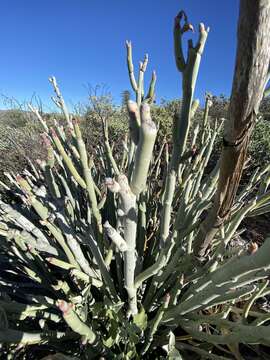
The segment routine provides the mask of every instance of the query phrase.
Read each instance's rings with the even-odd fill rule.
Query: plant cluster
[[[8,358],[40,356],[40,348],[47,355],[59,352],[64,354],[62,358],[99,359],[186,359],[191,358],[230,359],[234,356],[240,358],[239,344],[259,344],[270,345],[269,313],[252,308],[256,300],[269,294],[269,239],[258,249],[254,242],[245,246],[231,246],[231,242],[243,218],[269,212],[270,165],[255,171],[249,181],[238,195],[230,216],[216,235],[203,262],[193,254],[195,240],[205,213],[211,206],[216,191],[219,172],[219,162],[206,177],[205,172],[222,123],[210,120],[211,96],[207,95],[201,121],[195,120],[199,104],[193,97],[201,59],[209,30],[200,24],[198,41],[194,46],[190,41],[186,60],[182,48],[182,36],[193,27],[182,10],[176,17],[174,31],[176,64],[183,78],[183,97],[180,109],[174,115],[171,145],[166,141],[156,142],[158,129],[150,114],[155,95],[156,73],[153,73],[148,92],[144,90],[144,76],[148,61],[148,56],[140,63],[138,79],[135,78],[131,42],[126,42],[128,74],[137,101],[127,100],[129,133],[119,150],[110,139],[108,117],[99,112],[103,141],[88,153],[85,139],[80,128],[80,119],[70,115],[54,77],[50,79],[55,93],[55,102],[65,117],[65,127],[56,122],[50,127],[37,109],[32,108],[43,129],[42,141],[47,156],[36,163],[31,162],[21,176],[7,173],[8,181],[1,184],[6,190],[12,192],[17,201],[10,203],[0,200],[0,255],[1,263],[0,286],[0,340],[3,352]]]

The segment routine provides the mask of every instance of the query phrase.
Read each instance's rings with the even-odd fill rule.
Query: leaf
[[[146,207],[145,203],[140,203],[139,208],[140,211],[145,213],[146,211]]]
[[[107,309],[106,312],[106,317],[107,317],[111,320],[117,320],[117,314],[111,309]]]
[[[111,305],[112,310],[117,313],[118,313],[121,308],[123,307],[124,303],[125,302],[118,302],[118,303]]]
[[[131,359],[135,357],[136,355],[136,351],[135,350],[131,350],[127,352],[129,353],[126,354],[126,358],[129,359]]]
[[[133,344],[137,344],[139,342],[139,338],[136,332],[138,332],[138,327],[134,323],[130,323],[126,322],[125,325],[124,327],[123,325],[123,329],[121,329],[122,336],[124,339],[124,337],[128,339],[129,342]]]
[[[92,306],[91,311],[94,316],[100,316],[101,313],[104,312],[104,305],[101,303],[96,303]]]
[[[166,345],[162,347],[167,353],[167,355],[166,359],[169,360],[183,360],[182,356],[181,355],[178,350],[174,347],[170,349],[169,350],[170,346],[168,345]]]
[[[120,327],[118,322],[114,320],[111,320],[108,325],[109,327],[108,333],[109,337],[105,340],[103,340],[103,344],[107,347],[110,348],[115,344],[119,345],[120,335]]]
[[[175,336],[172,331],[171,333],[170,331],[169,336],[169,341],[168,345],[163,346],[163,348],[167,353],[167,360],[183,360],[183,359],[179,352],[175,347]]]
[[[141,307],[140,312],[137,314],[133,316],[133,320],[134,324],[138,326],[143,332],[146,329],[147,325],[147,319],[148,321],[147,315],[143,307]]]
[[[174,349],[171,350],[168,354],[168,355],[167,359],[170,360],[183,360],[183,359],[178,350],[174,348]]]
[[[173,349],[175,346],[175,337],[174,333],[170,331],[169,336],[169,350]]]
[[[114,345],[115,341],[115,340],[111,335],[108,339],[104,340],[103,339],[103,344],[108,348],[110,348]]]

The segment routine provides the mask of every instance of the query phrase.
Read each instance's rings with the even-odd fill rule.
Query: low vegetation
[[[126,43],[128,72],[134,96],[125,92],[122,106],[114,106],[108,94],[90,94],[90,105],[77,114],[69,112],[55,78],[49,78],[55,94],[54,102],[61,111],[61,116],[47,115],[30,105],[31,113],[20,112],[21,120],[15,124],[2,118],[0,126],[2,170],[0,205],[0,338],[2,354],[8,359],[191,359],[246,359],[266,356],[270,344],[269,311],[259,302],[269,294],[270,240],[266,239],[260,247],[255,240],[246,241],[240,237],[240,226],[243,220],[266,214],[270,211],[270,164],[266,161],[269,150],[267,100],[263,102],[249,150],[250,161],[244,163],[249,172],[237,192],[229,214],[220,224],[203,255],[196,247],[201,236],[202,225],[210,212],[217,193],[221,170],[217,155],[226,142],[222,137],[224,124],[228,124],[228,99],[207,94],[203,107],[193,98],[201,57],[210,30],[200,23],[197,43],[189,48],[186,60],[182,50],[183,35],[193,28],[182,10],[175,19],[174,31],[176,63],[183,79],[183,99],[155,104],[155,72],[147,90],[144,85],[144,75],[147,68],[148,56],[140,64],[137,80],[134,71],[131,42]]]

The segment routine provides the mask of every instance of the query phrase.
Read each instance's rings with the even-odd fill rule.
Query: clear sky
[[[156,69],[158,78],[157,87],[157,98],[171,99],[181,96],[181,83],[174,63],[172,35],[173,19],[180,9],[184,8],[197,31],[199,22],[203,22],[211,28],[202,61],[196,92],[197,97],[202,97],[206,90],[218,95],[222,93],[230,94],[234,66],[236,39],[236,30],[239,0],[138,0],[134,1],[122,0],[1,0],[0,5],[1,20],[0,24],[1,44],[0,67],[0,93],[17,98],[21,101],[30,98],[35,91],[48,105],[51,91],[47,78],[51,75],[55,75],[62,88],[64,96],[68,102],[84,101],[87,97],[86,84],[106,84],[118,103],[122,91],[130,88],[126,69],[125,48],[125,40],[129,39],[133,42],[134,61],[135,67],[146,51],[149,55],[149,78],[151,70]],[[199,34],[188,34],[194,38]]]

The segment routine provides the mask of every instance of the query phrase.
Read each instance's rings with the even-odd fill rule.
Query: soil
[[[255,242],[260,246],[269,235],[270,237],[270,214],[265,214],[257,217],[253,217],[247,218],[244,219],[241,225],[241,228],[245,228],[246,229],[242,236],[245,239],[249,242]]]

